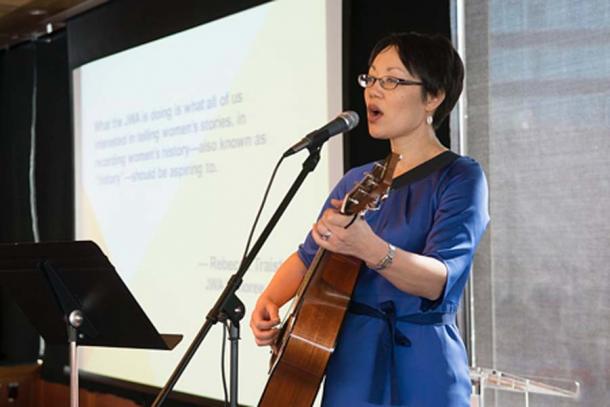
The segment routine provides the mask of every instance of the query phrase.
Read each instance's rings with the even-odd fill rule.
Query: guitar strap
[[[394,179],[392,183],[391,189],[397,189],[422,179],[434,172],[448,165],[461,156],[449,150],[444,152],[421,164],[406,172]]]

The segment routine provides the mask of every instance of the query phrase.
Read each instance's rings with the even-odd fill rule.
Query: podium
[[[71,407],[78,407],[78,346],[93,346],[169,350],[173,349],[182,339],[182,335],[159,334],[117,273],[108,259],[97,245],[90,241],[0,244],[0,284],[6,287],[24,313],[47,343],[55,345],[68,343],[70,354],[70,393]]]
[[[577,399],[580,394],[580,383],[573,381],[549,378],[532,378],[522,377],[493,369],[477,367],[470,367],[470,377],[473,384],[473,397],[477,407],[484,407],[484,393],[485,389],[491,389],[522,393],[524,396],[524,406],[529,407],[529,394],[543,394],[551,396]]]

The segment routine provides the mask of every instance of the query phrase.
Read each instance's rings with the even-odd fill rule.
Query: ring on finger
[[[321,235],[322,240],[326,240],[325,241],[329,239],[332,235],[333,234],[329,231],[327,231]]]

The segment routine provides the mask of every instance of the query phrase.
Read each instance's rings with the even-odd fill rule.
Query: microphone
[[[351,130],[357,126],[359,122],[359,117],[357,113],[353,111],[345,111],[340,114],[330,122],[324,126],[308,134],[286,151],[283,155],[283,157],[287,157],[296,153],[306,148],[314,148],[320,146],[331,137],[344,132]]]

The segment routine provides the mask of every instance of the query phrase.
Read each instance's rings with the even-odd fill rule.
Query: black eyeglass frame
[[[386,90],[394,90],[398,85],[407,86],[423,85],[422,81],[416,81],[403,79],[390,76],[377,77],[367,74],[360,74],[357,78],[357,82],[361,87],[366,88],[372,87],[376,81],[379,81],[381,87]],[[369,82],[369,78],[373,80]]]

